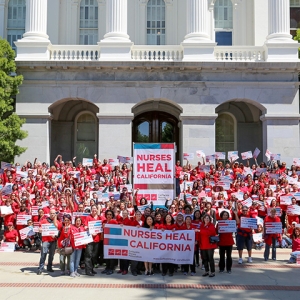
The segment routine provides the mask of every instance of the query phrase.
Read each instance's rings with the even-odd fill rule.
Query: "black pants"
[[[199,265],[199,245],[198,242],[195,246],[196,248],[194,252],[194,254],[195,260],[197,265]]]
[[[137,272],[137,273],[141,271],[143,264],[144,263],[137,261],[133,261],[132,259],[131,264],[131,272],[134,273],[132,272]]]
[[[128,272],[129,262],[129,260],[120,260],[120,270]]]
[[[115,268],[115,264],[116,266],[117,260],[115,259],[108,259],[104,260],[106,261],[106,270],[111,270],[112,272]]]
[[[203,262],[205,269],[206,272],[209,272],[209,268],[212,273],[216,272],[215,271],[214,253],[214,249],[209,249],[205,250],[201,250],[201,254]]]
[[[97,262],[100,266],[101,265],[103,264],[105,260],[104,259],[104,252],[103,245],[103,241],[102,239],[99,243]]]
[[[99,244],[98,242],[93,242],[88,244],[87,245],[85,251],[85,267],[86,273],[88,273],[92,272],[93,269],[95,264],[97,263],[98,252]]]
[[[189,268],[190,269],[192,273],[196,273],[195,258],[193,260],[193,264],[189,264],[191,265],[187,264],[183,265],[184,272],[187,273],[189,272]]]
[[[176,265],[169,263],[162,263],[162,271],[164,274],[168,274],[167,273],[169,270],[169,274],[173,274],[174,272],[174,266]]]
[[[225,267],[225,252],[226,254],[226,269],[227,271],[231,271],[232,265],[232,246],[219,246],[219,253],[220,257],[219,266],[220,271],[224,271]]]

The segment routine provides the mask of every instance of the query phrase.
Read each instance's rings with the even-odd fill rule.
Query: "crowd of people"
[[[166,199],[164,205],[158,206],[148,199],[139,195],[139,189],[133,190],[130,182],[132,169],[130,164],[110,165],[106,159],[102,163],[95,154],[92,166],[85,166],[80,162],[76,164],[76,159],[64,162],[61,155],[57,155],[52,166],[35,161],[21,165],[17,163],[2,170],[0,176],[0,203],[1,209],[0,230],[4,224],[3,242],[15,243],[15,250],[22,249],[26,251],[39,249],[41,254],[37,275],[41,274],[48,254],[47,272],[53,272],[52,264],[56,248],[59,252],[61,274],[76,277],[81,275],[94,276],[98,266],[106,264],[102,274],[111,275],[119,264],[120,270],[116,273],[128,274],[129,269],[134,276],[144,273],[149,276],[159,272],[173,276],[179,269],[185,274],[195,275],[197,266],[204,269],[203,276],[215,277],[214,251],[219,247],[219,272],[232,273],[232,250],[235,243],[239,254],[238,264],[243,264],[243,249],[248,251],[247,263],[252,263],[252,249],[264,249],[264,260],[268,260],[271,252],[271,259],[276,260],[276,247],[292,247],[289,263],[295,263],[300,252],[300,233],[298,207],[300,199],[300,167],[295,165],[287,168],[285,163],[271,161],[250,166],[248,159],[245,164],[234,161],[224,163],[218,160],[214,164],[206,165],[204,161],[195,167],[188,163],[184,166],[178,161],[175,167],[176,194],[174,199]],[[76,246],[74,240],[74,234],[89,230],[89,222],[101,220],[103,228],[108,224],[123,226],[143,227],[152,230],[195,230],[194,260],[192,265],[177,265],[169,263],[157,264],[149,262],[109,259],[103,258],[103,232],[91,234],[93,241],[86,245]],[[232,232],[220,232],[219,224],[221,220],[236,220],[236,235]],[[267,223],[282,223],[282,233],[266,234]],[[43,224],[53,224],[59,234],[48,236],[41,235]],[[242,228],[241,218],[257,219],[257,228]]]

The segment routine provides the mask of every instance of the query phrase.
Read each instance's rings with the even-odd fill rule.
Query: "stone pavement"
[[[0,253],[0,300],[12,299],[70,299],[74,300],[95,297],[113,297],[118,300],[153,299],[198,299],[202,296],[206,299],[283,299],[298,300],[300,289],[299,281],[300,277],[300,271],[299,266],[287,264],[289,257],[290,249],[277,249],[277,261],[264,262],[263,257],[263,251],[253,251],[253,264],[248,264],[244,258],[244,265],[237,265],[237,250],[233,251],[234,264],[233,265],[232,274],[223,273],[221,275],[216,267],[216,277],[212,278],[202,277],[203,271],[198,267],[196,276],[184,276],[180,271],[172,277],[167,276],[163,277],[159,273],[152,276],[141,275],[137,277],[133,277],[130,273],[124,276],[116,273],[110,276],[101,274],[103,267],[96,269],[98,273],[95,277],[82,276],[74,279],[68,276],[61,276],[58,267],[58,254],[55,255],[54,273],[49,274],[45,272],[41,276],[36,275],[39,258],[39,252],[30,252]],[[215,253],[216,265],[219,257],[217,250]]]

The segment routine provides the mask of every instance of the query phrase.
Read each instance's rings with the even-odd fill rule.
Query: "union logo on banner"
[[[122,250],[122,256],[128,256],[128,250]]]
[[[108,249],[108,254],[111,255],[115,255],[115,249]]]
[[[116,257],[117,256],[121,255],[121,249],[116,249],[115,252]]]

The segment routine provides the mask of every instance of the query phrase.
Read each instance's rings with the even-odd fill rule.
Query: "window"
[[[76,124],[76,139],[75,156],[77,157],[78,161],[82,161],[82,158],[92,158],[97,151],[96,134],[97,130],[96,129],[96,121],[95,116],[89,113],[82,113],[78,118]]]
[[[22,38],[22,37],[25,32],[26,7],[26,0],[10,0],[8,4],[7,30],[7,40],[10,44],[13,49],[16,50],[16,46],[15,46],[14,42]]]
[[[227,113],[222,113],[224,114],[220,114],[216,120],[216,152],[223,152],[234,151],[236,147],[235,130],[235,121],[233,117],[229,114]]]
[[[149,143],[150,135],[150,125],[148,121],[145,121],[141,123],[137,126],[136,141],[138,143]]]
[[[215,28],[216,34],[216,42],[220,45],[232,45],[232,40],[233,18],[233,8],[231,0],[216,0],[214,7]]]
[[[300,29],[300,0],[290,0],[290,32],[293,37],[296,36],[296,30],[299,29]]]
[[[165,4],[164,0],[149,0],[147,7],[147,44],[150,45],[165,45]]]
[[[97,44],[98,40],[98,4],[97,0],[82,0],[80,4],[80,34],[79,43],[82,45],[93,45]]]

